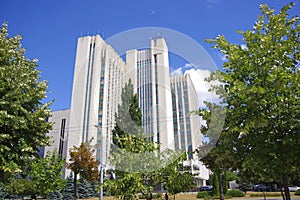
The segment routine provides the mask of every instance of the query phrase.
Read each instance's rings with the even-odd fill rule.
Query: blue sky
[[[100,0],[66,0],[62,1],[54,0],[28,0],[24,1],[18,0],[2,0],[0,3],[0,20],[2,24],[6,20],[9,24],[9,30],[10,36],[21,34],[23,37],[22,44],[27,49],[26,56],[31,59],[38,58],[39,69],[41,73],[42,78],[48,81],[50,91],[48,97],[55,100],[52,106],[53,110],[65,109],[70,107],[77,38],[81,36],[99,34],[105,39],[124,31],[131,29],[145,27],[159,27],[171,29],[182,33],[190,37],[199,43],[210,55],[219,68],[222,64],[222,57],[216,50],[212,50],[210,44],[207,44],[203,41],[208,38],[214,38],[219,34],[224,35],[230,42],[241,43],[241,36],[235,31],[251,29],[260,12],[259,5],[265,3],[271,7],[278,11],[282,6],[290,2],[285,0],[278,1],[264,0],[251,0],[247,1],[235,0],[153,0],[129,0],[125,1],[119,0],[112,0],[108,1]],[[291,15],[299,15],[300,7],[300,0],[295,0],[296,5],[290,12]],[[171,67],[175,69],[181,67],[185,63],[170,60]]]

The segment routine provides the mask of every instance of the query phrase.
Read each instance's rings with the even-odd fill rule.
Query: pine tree
[[[67,176],[65,188],[63,189],[62,194],[63,195],[63,199],[66,200],[74,199],[74,191],[73,178],[73,174],[72,172],[68,178]],[[77,195],[78,197],[78,194]]]
[[[63,195],[60,190],[59,191],[53,192],[48,195],[47,200],[62,200],[63,199]]]
[[[94,197],[95,195],[95,191],[92,183],[89,182],[82,178],[81,177],[78,183],[78,197],[81,198],[87,198]]]

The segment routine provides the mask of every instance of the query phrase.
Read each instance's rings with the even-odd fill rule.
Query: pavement
[[[264,200],[264,198],[262,197],[245,197],[241,198],[232,198],[232,200]],[[282,200],[282,197],[267,197],[266,200]],[[300,200],[300,197],[291,197],[292,200]]]

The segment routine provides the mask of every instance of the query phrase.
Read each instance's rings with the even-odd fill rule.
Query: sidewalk
[[[232,200],[264,200],[264,198],[262,197],[241,197],[243,198],[236,197],[238,198],[232,198]],[[282,197],[267,197],[266,200],[282,200]],[[291,197],[292,200],[300,200],[300,196],[298,197]]]

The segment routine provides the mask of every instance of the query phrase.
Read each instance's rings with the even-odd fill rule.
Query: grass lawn
[[[196,197],[197,193],[186,193],[184,194],[176,194],[176,200],[202,200],[197,198]],[[263,197],[262,192],[247,192],[245,196],[247,199],[251,198],[255,199],[259,198],[254,196],[258,195],[261,197]],[[281,197],[281,196],[280,192],[266,192],[267,198],[271,196],[272,197]],[[104,195],[103,200],[118,200],[118,198],[111,196],[105,196]],[[243,197],[239,197],[237,198],[229,198],[232,200],[243,199]],[[90,199],[81,199],[84,200],[99,200],[99,198],[92,198]],[[169,200],[173,200],[173,195],[169,195]],[[292,192],[290,193],[292,198],[294,197],[294,192]],[[164,200],[164,197],[160,199],[152,199],[155,200]]]
[[[192,193],[188,194],[176,194],[176,200],[201,200],[196,198],[196,193],[192,194]],[[118,198],[110,196],[105,196],[104,195],[103,200],[118,200]],[[90,199],[81,199],[84,200],[99,200],[99,198],[92,198]],[[173,200],[173,195],[170,195],[169,193],[169,200]],[[155,200],[164,200],[164,197],[160,199],[152,199]]]

